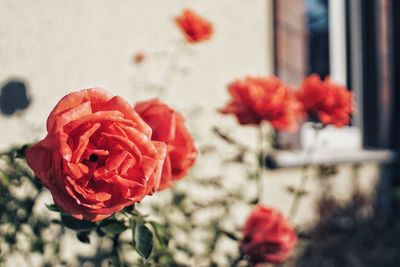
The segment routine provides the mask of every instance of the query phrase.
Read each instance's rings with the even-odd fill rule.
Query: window
[[[346,14],[346,0],[303,0],[299,1],[283,0],[274,0],[275,13],[275,74],[288,83],[298,85],[307,74],[316,73],[323,78],[330,76],[333,80],[342,84],[348,85],[347,58],[348,51],[347,47]],[[345,129],[326,129],[321,142],[325,146],[334,147],[361,148],[361,133],[359,128],[350,127]],[[281,147],[297,148],[304,147],[309,142],[310,130],[305,126],[300,134],[279,134],[278,142]],[[342,140],[352,140],[346,143]]]

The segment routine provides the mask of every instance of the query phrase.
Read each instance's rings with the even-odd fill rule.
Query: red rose
[[[246,222],[243,230],[244,236],[241,246],[242,252],[249,256],[251,261],[254,263],[280,263],[286,260],[297,243],[297,236],[295,231],[289,224],[284,216],[277,210],[260,205],[257,205],[251,213]]]
[[[257,125],[265,120],[270,122],[275,129],[292,131],[297,129],[299,117],[300,106],[292,89],[282,83],[282,81],[276,77],[248,77],[235,81],[229,85],[228,89],[233,99],[223,108],[219,111],[225,114],[235,114],[240,124],[244,125],[248,124]]]
[[[50,114],[47,121],[47,135],[44,139],[30,147],[26,152],[26,159],[28,164],[45,187],[49,188],[56,204],[64,211],[76,218],[92,221],[100,221],[125,207],[142,200],[146,195],[154,193],[158,189],[162,168],[166,153],[165,143],[151,141],[152,130],[125,100],[118,96],[114,97],[101,89],[88,89],[72,93],[62,98]]]
[[[314,74],[306,78],[303,82],[297,94],[298,99],[302,103],[305,114],[306,113],[310,116],[316,115],[320,121],[322,123],[326,125],[331,124],[340,127],[346,126],[350,120],[350,115],[353,110],[352,97],[352,93],[345,87],[334,83],[327,77],[323,82],[318,75]]]
[[[212,24],[197,14],[193,11],[189,9],[185,9],[180,16],[176,17],[175,20],[178,25],[185,35],[186,40],[190,43],[195,43],[210,39],[213,32],[213,28]]]
[[[184,124],[184,119],[182,115],[157,99],[151,99],[151,100],[140,102],[135,105],[135,110],[145,122],[149,124],[153,131],[152,139],[158,141],[166,143],[167,147],[167,155],[163,168],[159,191],[171,185],[171,181],[180,179],[186,175],[190,167],[194,164],[196,156],[196,149],[191,135],[188,131]]]

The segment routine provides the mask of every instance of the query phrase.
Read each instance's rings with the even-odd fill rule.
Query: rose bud
[[[189,9],[185,9],[180,16],[176,17],[175,20],[177,24],[184,34],[186,39],[190,43],[196,43],[210,39],[213,32],[213,28],[212,24],[197,14],[193,11]]]
[[[135,54],[133,59],[135,63],[135,64],[139,64],[143,63],[143,62],[146,58],[146,57],[145,53],[141,52],[139,52]]]

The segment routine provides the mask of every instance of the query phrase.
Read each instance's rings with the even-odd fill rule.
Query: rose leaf
[[[113,236],[117,234],[121,233],[127,229],[127,228],[123,222],[116,220],[105,220],[107,221],[102,221],[99,225],[101,231],[110,236]]]
[[[68,215],[64,214],[62,214],[61,217],[62,221],[62,225],[73,230],[80,231],[91,231],[96,225],[95,223],[87,221],[82,220],[78,220]]]
[[[139,255],[146,259],[149,257],[152,251],[153,247],[153,235],[151,231],[145,226],[143,222],[137,222],[135,225],[134,232],[133,230],[134,235],[133,237],[135,250],[139,253]]]

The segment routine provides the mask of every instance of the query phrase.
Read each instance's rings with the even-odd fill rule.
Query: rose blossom
[[[272,76],[268,77],[248,77],[235,81],[227,87],[232,98],[232,100],[223,108],[219,111],[224,114],[234,114],[237,118],[240,124],[244,125],[248,124],[253,125],[257,125],[264,121],[269,121],[274,128],[278,130],[285,130],[292,131],[297,129],[300,113],[300,106],[293,91],[288,86],[284,85],[282,81],[276,77]]]
[[[47,121],[47,135],[44,139],[30,147],[26,152],[26,161],[44,186],[50,189],[55,203],[64,211],[76,218],[92,221],[100,221],[125,207],[142,200],[146,195],[154,193],[158,188],[166,151],[165,144],[161,142],[151,141],[152,130],[125,100],[120,97],[111,95],[101,89],[94,88],[71,93],[62,98],[50,114]]]
[[[297,243],[297,236],[295,231],[289,224],[284,216],[277,210],[261,205],[257,205],[251,213],[247,220],[243,229],[244,238],[241,244],[241,251],[250,257],[251,262],[256,263],[280,263],[286,260]]]
[[[149,124],[153,131],[152,140],[159,141],[166,143],[167,147],[167,156],[163,168],[159,190],[167,188],[173,180],[177,180],[186,175],[190,167],[194,164],[196,156],[196,149],[191,135],[185,126],[183,117],[179,112],[175,111],[168,106],[157,99],[151,99],[151,100],[140,102],[135,105],[135,110],[145,122]]]
[[[348,124],[350,120],[350,115],[353,110],[352,99],[352,93],[345,87],[334,83],[327,77],[323,82],[318,75],[314,74],[306,78],[303,82],[297,94],[298,99],[302,103],[305,114],[306,113],[310,116],[317,116],[320,122],[326,125],[331,124],[338,127],[342,127]]]
[[[178,25],[182,31],[185,35],[186,40],[190,43],[195,43],[210,39],[213,32],[213,28],[212,24],[203,18],[193,11],[189,9],[185,9],[180,16],[176,17],[175,20]]]

